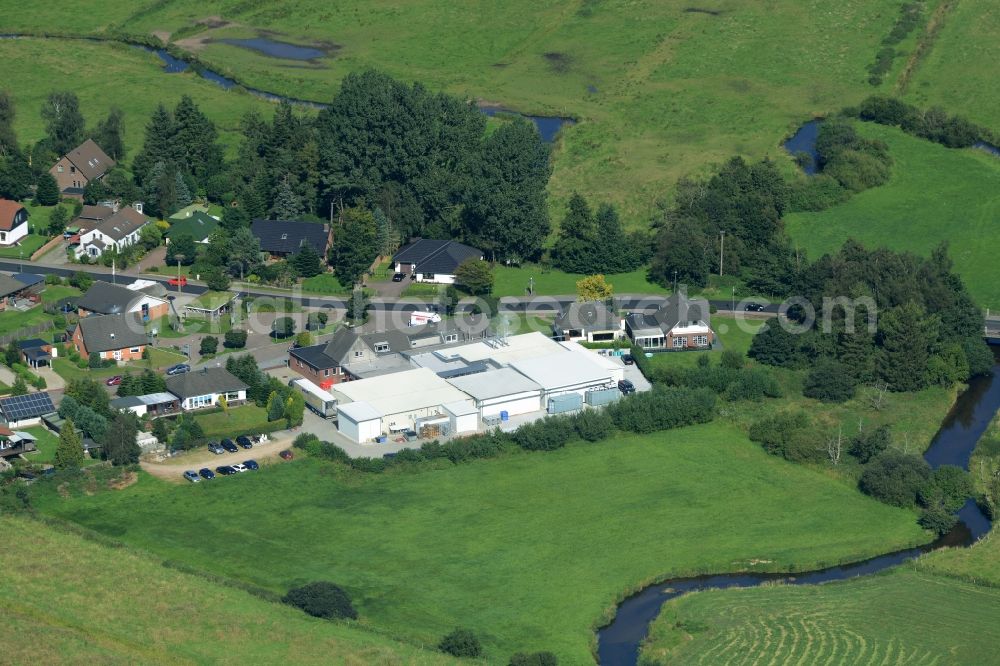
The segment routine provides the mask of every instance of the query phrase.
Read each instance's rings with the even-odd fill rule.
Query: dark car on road
[[[238,471],[232,466],[225,465],[217,467],[215,471],[219,474],[224,475],[231,475],[238,474]]]
[[[766,307],[762,304],[754,302],[746,304],[744,308],[745,312],[763,312]]]
[[[230,439],[226,438],[221,441],[220,444],[227,452],[234,453],[239,451],[239,449],[234,442]]]
[[[630,354],[625,354],[622,356],[622,360],[625,365],[634,365],[635,361],[634,357]]]
[[[192,470],[188,470],[183,473],[184,478],[190,482],[194,483],[202,481],[198,473]]]
[[[249,470],[259,470],[259,465],[254,459],[244,460],[243,465]]]
[[[247,435],[242,435],[236,438],[236,443],[244,449],[249,449],[253,448],[253,442]]]
[[[190,371],[190,366],[186,364],[177,364],[170,367],[165,371],[168,376],[173,376],[186,373]]]
[[[394,282],[402,282],[405,278],[405,274],[400,272],[398,272],[393,275],[392,280]]]
[[[214,454],[218,455],[222,454],[226,451],[219,443],[215,442],[210,442],[208,445],[208,450]]]
[[[215,478],[215,473],[211,469],[207,468],[203,468],[199,470],[199,475],[206,480],[210,480]]]
[[[623,380],[619,380],[618,385],[619,390],[625,395],[635,393],[636,389],[633,383],[630,380],[624,379]]]

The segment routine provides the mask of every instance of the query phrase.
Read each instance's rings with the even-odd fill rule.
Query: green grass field
[[[996,664],[996,628],[1000,618],[1000,589],[977,586],[905,567],[890,573],[842,583],[798,587],[782,586],[695,593],[670,601],[654,624],[640,660],[644,666],[667,664],[816,664],[820,663],[861,664]]]
[[[820,0],[779,0],[765,5],[749,0],[706,0],[695,7],[682,1],[625,0],[473,2],[460,8],[428,0],[365,3],[348,0],[334,7],[318,0],[301,0],[277,10],[265,4],[186,0],[137,7],[113,0],[96,13],[66,7],[5,12],[0,18],[7,31],[98,33],[119,29],[132,34],[155,34],[193,52],[212,67],[263,90],[328,101],[346,73],[375,66],[401,78],[472,99],[493,102],[528,113],[573,116],[579,123],[565,130],[555,152],[551,190],[555,212],[574,190],[619,204],[628,225],[645,226],[656,200],[667,197],[678,177],[700,171],[737,153],[755,157],[770,155],[793,165],[779,148],[780,139],[803,120],[858,101],[871,92],[865,71],[898,15],[899,0],[845,0],[832,8]],[[18,113],[24,139],[36,137],[40,128],[34,109],[46,89],[38,81],[64,86],[75,62],[102,62],[101,81],[84,71],[85,111],[113,101],[130,111],[149,111],[157,99],[212,84],[169,78],[157,72],[153,59],[139,71],[118,54],[96,57],[109,47],[58,42],[54,51],[19,40],[5,46],[4,57],[33,58],[30,86],[19,78],[7,84],[30,104]],[[255,36],[261,30],[278,39],[331,49],[327,56],[311,63],[273,58],[219,40]],[[250,101],[241,97],[224,118],[212,98],[226,96],[221,91],[199,95],[210,115],[230,131]],[[130,96],[131,82],[157,94]],[[144,118],[131,121],[130,138],[140,128]],[[98,14],[76,22],[76,13]],[[978,41],[990,42],[985,29]]]
[[[956,150],[906,135],[897,129],[862,123],[857,126],[864,135],[885,140],[889,145],[894,162],[891,180],[888,184],[862,192],[844,204],[816,213],[796,213],[786,217],[789,235],[813,260],[825,253],[834,252],[850,237],[869,247],[882,246],[926,255],[941,242],[947,240],[956,271],[962,277],[976,301],[983,307],[1000,308],[1000,237],[995,226],[1000,216],[1000,159],[976,149]]]
[[[41,508],[166,557],[280,591],[305,580],[328,579],[344,584],[356,599],[364,622],[417,642],[432,643],[455,625],[469,626],[482,636],[492,661],[518,650],[555,650],[563,664],[588,662],[593,628],[619,595],[655,578],[686,573],[753,568],[784,570],[852,559],[927,539],[909,512],[890,508],[823,474],[769,457],[727,425],[712,424],[644,437],[616,438],[594,446],[577,445],[552,453],[512,457],[435,470],[426,469],[371,476],[342,473],[309,459],[218,482],[179,487],[147,477],[128,490],[62,499],[52,491],[36,500]]]
[[[576,282],[586,276],[568,273],[552,268],[534,265],[512,267],[496,265],[495,272],[494,294],[499,297],[506,296],[524,297],[528,295],[529,282],[533,279],[534,295],[572,295],[576,293]],[[629,273],[605,275],[607,282],[612,285],[615,294],[644,293],[665,294],[667,290],[646,280],[646,267]]]
[[[225,437],[234,438],[239,435],[250,433],[259,433],[269,426],[266,409],[249,404],[230,408],[225,412],[217,412],[195,416],[196,420],[200,423],[205,433],[205,437],[218,439]]]
[[[162,663],[429,664],[454,663],[442,655],[381,636],[354,625],[312,619],[295,609],[162,566],[160,561],[120,548],[113,549],[25,518],[0,517],[0,536],[5,544],[5,558],[11,565],[0,579],[0,612],[8,635],[4,642],[4,663],[89,663],[112,664]]]

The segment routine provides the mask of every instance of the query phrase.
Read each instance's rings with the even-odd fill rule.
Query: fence
[[[47,242],[37,250],[31,254],[29,260],[34,262],[55,247],[61,244],[64,240],[62,236],[56,236]]]
[[[24,327],[0,337],[0,344],[7,346],[12,342],[18,340],[35,336],[41,333],[53,329],[55,324],[51,321],[46,321],[34,326]]]

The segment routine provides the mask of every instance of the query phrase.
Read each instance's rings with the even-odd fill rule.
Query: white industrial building
[[[486,418],[499,415],[504,412],[511,416],[542,410],[542,387],[513,368],[507,367],[499,369],[448,379],[449,383],[473,399],[481,417]]]
[[[444,409],[443,405],[452,405],[457,410],[457,403],[470,403],[467,395],[452,386],[428,368],[417,368],[406,371],[337,384],[331,387],[331,393],[338,401],[338,431],[355,441],[366,442],[386,433],[392,434],[417,429],[423,425],[450,423],[450,416]],[[378,434],[372,436],[376,414],[379,422]],[[367,407],[355,407],[351,405],[360,402],[365,403]]]
[[[554,396],[577,392],[582,398],[588,390],[606,388],[616,385],[607,369],[597,362],[582,354],[578,355],[564,349],[561,353],[534,358],[515,361],[510,366],[541,387],[543,402]]]

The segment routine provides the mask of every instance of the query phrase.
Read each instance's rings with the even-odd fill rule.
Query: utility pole
[[[723,258],[724,246],[725,230],[720,230],[720,248],[719,271],[720,278],[723,274]]]
[[[732,312],[735,312],[735,286],[733,286],[732,289]]]
[[[178,294],[181,293],[181,263],[184,258],[183,254],[176,255],[177,265],[177,288]]]
[[[677,289],[677,274],[678,272],[675,268],[673,271],[673,292],[676,293]]]

